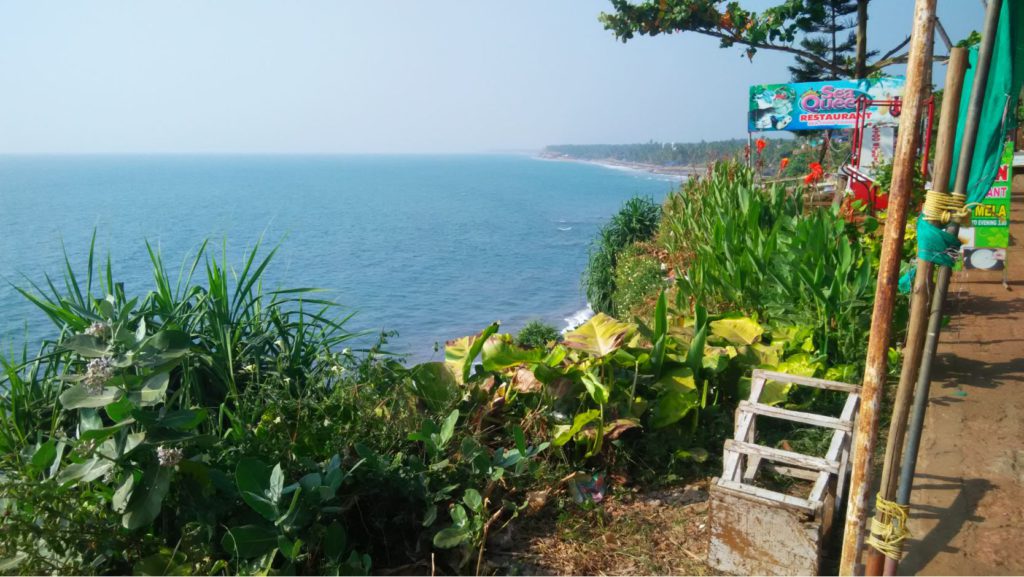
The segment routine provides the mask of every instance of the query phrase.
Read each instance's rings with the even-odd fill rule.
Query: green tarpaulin
[[[1015,124],[1015,111],[1024,76],[1024,0],[1003,0],[984,96],[976,143],[973,154],[966,194],[968,204],[977,203],[984,198],[996,175],[1008,130]],[[951,266],[953,254],[960,249],[960,240],[920,217],[918,223],[918,258],[944,266]],[[960,107],[953,158],[958,160],[968,111],[979,51],[975,46],[969,53],[969,67],[966,73]],[[948,190],[954,190],[958,163],[954,162]],[[901,280],[901,289],[909,290],[912,274]]]

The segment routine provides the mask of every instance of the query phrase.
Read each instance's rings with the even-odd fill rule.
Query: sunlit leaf
[[[616,351],[627,337],[636,331],[636,326],[630,323],[621,322],[603,313],[598,313],[581,326],[565,335],[564,344],[568,347],[583,351],[599,357],[603,357]]]

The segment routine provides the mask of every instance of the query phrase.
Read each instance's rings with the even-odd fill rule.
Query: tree
[[[665,33],[693,32],[719,39],[722,47],[745,46],[746,55],[751,59],[761,49],[781,51],[800,57],[807,64],[819,67],[823,76],[862,78],[889,65],[905,61],[907,54],[896,54],[909,43],[909,37],[872,64],[866,63],[869,56],[866,49],[868,0],[857,0],[857,28],[854,45],[856,51],[854,61],[834,59],[801,45],[798,41],[816,32],[816,26],[825,21],[828,15],[827,7],[834,3],[829,0],[785,0],[777,5],[758,12],[744,9],[736,1],[714,0],[645,0],[635,3],[631,0],[611,0],[613,12],[600,14],[599,18],[603,25],[625,43],[637,34],[652,36]]]
[[[829,60],[833,67],[837,67],[854,59],[857,46],[857,17],[848,18],[857,13],[860,0],[826,0],[821,2],[823,10],[814,18],[809,30],[800,40],[799,45],[802,49]],[[794,82],[806,82],[824,80],[830,77],[818,64],[801,55],[797,55],[793,66],[788,67]]]

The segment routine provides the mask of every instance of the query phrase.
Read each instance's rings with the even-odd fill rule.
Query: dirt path
[[[1002,273],[971,271],[955,275],[951,290],[952,323],[942,333],[911,504],[912,538],[900,574],[968,575],[989,574],[1024,574],[1024,440],[1024,240],[1024,177],[1014,178],[1014,200],[1011,211],[1011,246],[1008,252],[1010,291],[1002,286]]]

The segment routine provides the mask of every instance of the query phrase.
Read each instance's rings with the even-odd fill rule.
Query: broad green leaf
[[[144,407],[152,406],[163,402],[165,399],[170,376],[168,372],[163,372],[151,376],[144,381],[140,389],[129,393],[129,398],[138,405]]]
[[[658,385],[662,392],[655,401],[651,421],[652,428],[661,428],[675,423],[699,406],[700,398],[692,373],[689,368],[678,367],[669,371],[658,381]]]
[[[570,440],[586,425],[592,421],[600,417],[600,412],[597,410],[592,410],[576,415],[571,426],[566,425],[556,428],[556,434],[551,443],[556,447],[564,445]]]
[[[135,405],[129,397],[126,396],[113,403],[106,405],[104,408],[107,414],[113,421],[118,422],[124,421],[132,417],[132,412],[135,408]]]
[[[454,409],[448,416],[443,423],[439,434],[440,444],[439,442],[440,447],[446,446],[454,434],[454,430],[460,414],[458,409]]]
[[[175,411],[169,411],[161,421],[161,425],[171,428],[184,431],[193,429],[197,427],[206,419],[207,413],[206,409],[182,409]]]
[[[278,531],[267,527],[256,525],[246,525],[229,529],[221,541],[222,546],[228,553],[243,559],[255,558],[274,550],[278,544]]]
[[[128,502],[131,496],[135,483],[135,474],[129,474],[121,485],[112,496],[111,505],[112,510],[119,514],[123,514],[127,508]]]
[[[454,527],[448,527],[437,532],[433,539],[434,546],[444,549],[448,549],[456,547],[469,539],[470,535],[470,531],[466,529]]]
[[[563,346],[559,344],[552,348],[542,361],[547,367],[554,367],[561,363],[565,358],[568,350]]]
[[[822,364],[806,353],[797,353],[788,357],[782,362],[777,365],[777,371],[793,375],[811,377],[815,377],[822,368]]]
[[[155,465],[147,469],[138,487],[133,490],[122,519],[122,524],[126,529],[133,530],[149,526],[160,513],[162,502],[168,491],[174,468]]]
[[[464,508],[458,504],[454,504],[451,508],[450,514],[452,519],[456,526],[461,527],[465,527],[468,523],[468,516]]]
[[[254,510],[269,521],[276,521],[280,516],[278,505],[283,489],[283,477],[279,464],[271,467],[256,459],[247,457],[240,460],[236,468],[236,485],[243,500]]]
[[[97,358],[107,356],[108,352],[108,346],[99,338],[83,334],[78,334],[70,337],[63,341],[62,346],[85,358]]]
[[[56,441],[51,439],[45,443],[39,445],[33,454],[30,461],[31,468],[40,473],[49,468],[54,462],[57,457]]]
[[[487,338],[496,333],[499,327],[499,323],[493,323],[478,335],[455,339],[447,342],[445,348],[445,362],[452,370],[459,384],[464,384],[469,378],[473,364]]]
[[[565,346],[586,352],[599,357],[603,357],[616,351],[622,344],[625,339],[636,330],[636,325],[619,321],[603,313],[599,313],[576,329],[566,334],[564,338]]]
[[[422,399],[430,410],[437,411],[449,406],[459,396],[458,383],[458,378],[447,364],[440,362],[429,362],[417,365],[410,370],[414,390],[418,397]]]
[[[336,562],[340,560],[347,546],[347,533],[341,523],[336,521],[328,525],[324,539],[324,551],[327,557]]]
[[[463,497],[463,501],[472,511],[479,512],[483,505],[483,501],[479,492],[472,488],[467,488]]]
[[[114,461],[98,457],[93,457],[81,463],[74,463],[60,470],[56,478],[57,482],[62,485],[73,483],[87,483],[102,476],[114,467]]]
[[[710,322],[711,331],[714,336],[724,339],[730,343],[736,345],[748,345],[752,344],[758,340],[764,331],[763,327],[751,318],[745,317],[739,318],[728,318]]]
[[[104,407],[120,399],[123,395],[123,391],[116,387],[104,387],[98,392],[94,393],[85,384],[76,384],[63,392],[60,396],[60,400],[63,407],[69,410],[76,409]]]
[[[599,377],[589,372],[584,372],[581,379],[588,393],[597,404],[603,405],[608,402],[610,394],[609,388],[600,381]]]
[[[174,330],[162,330],[153,335],[147,340],[146,345],[158,351],[162,359],[167,360],[171,360],[182,356],[187,353],[191,343],[191,338],[188,333]]]
[[[544,353],[539,349],[524,349],[515,344],[513,337],[507,334],[495,334],[486,339],[481,350],[482,365],[484,370],[496,372],[525,363],[539,363]]]
[[[299,555],[301,550],[302,540],[300,539],[293,542],[284,535],[279,535],[277,547],[284,557],[290,561],[294,561]]]

